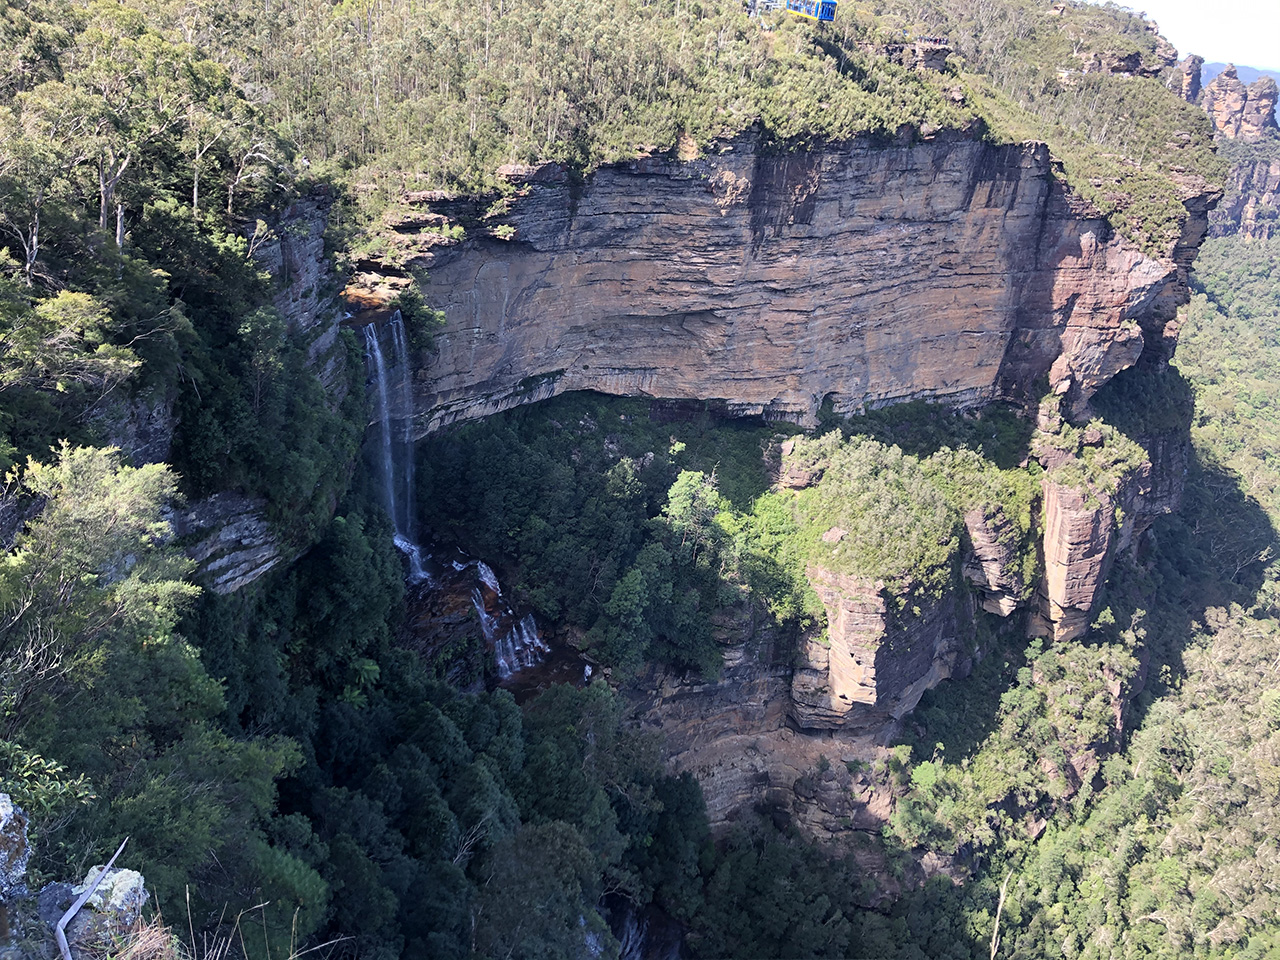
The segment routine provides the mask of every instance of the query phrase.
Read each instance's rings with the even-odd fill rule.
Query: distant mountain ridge
[[[1269,76],[1280,82],[1280,69],[1264,68],[1236,65],[1237,74],[1240,81],[1246,84],[1251,84],[1261,77]],[[1201,79],[1202,85],[1206,85],[1220,74],[1229,64],[1218,62],[1204,64],[1201,73]]]

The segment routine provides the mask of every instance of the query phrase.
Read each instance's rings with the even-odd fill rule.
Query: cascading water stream
[[[487,646],[492,647],[499,678],[506,679],[519,670],[537,665],[550,648],[542,638],[533,615],[528,613],[519,621],[503,596],[499,582],[493,570],[482,561],[476,561],[476,570],[478,581],[472,592],[472,601],[481,623]],[[491,612],[493,608],[499,612],[496,616]]]
[[[397,476],[398,485],[402,488],[398,493],[398,498],[404,517],[404,530],[407,536],[414,530],[414,475],[415,465],[412,415],[413,405],[410,358],[404,323],[400,311],[396,311],[389,322],[394,350],[391,384],[397,393],[395,400],[398,405],[401,433],[400,440],[404,453]]]
[[[414,538],[414,440],[412,432],[413,404],[410,357],[404,321],[397,310],[381,331],[376,323],[366,325],[364,331],[376,416],[378,466],[387,510],[394,529],[394,543],[408,558],[410,584],[434,583],[425,568],[423,551]],[[503,595],[497,576],[484,561],[452,562],[456,574],[473,567],[476,578],[470,592],[487,648],[492,650],[499,678],[506,680],[519,670],[539,664],[550,648],[541,637],[532,613],[519,618]]]
[[[364,327],[365,343],[375,389],[375,408],[378,421],[381,477],[389,516],[393,524],[395,545],[408,557],[410,583],[418,583],[429,579],[423,564],[422,551],[414,539],[412,503],[414,494],[413,483],[412,390],[408,349],[401,314],[396,310],[390,321],[392,356],[388,364],[376,323],[370,323]],[[393,420],[398,421],[399,430],[393,430]]]

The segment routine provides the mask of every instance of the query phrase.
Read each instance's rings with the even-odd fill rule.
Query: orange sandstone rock
[[[916,398],[936,398],[960,405],[1031,396],[1042,376],[1066,390],[1072,409],[1081,410],[1098,387],[1154,343],[1187,295],[1184,272],[1205,228],[1204,194],[1189,186],[1187,227],[1180,242],[1157,259],[1138,251],[1064,188],[1042,143],[998,147],[951,131],[921,143],[856,141],[795,153],[766,152],[752,133],[688,163],[654,156],[603,168],[583,182],[532,182],[506,215],[515,239],[504,241],[477,235],[460,243],[426,249],[409,268],[430,273],[423,295],[448,316],[434,354],[416,379],[418,434],[569,390],[726,401],[729,410],[813,423],[824,398],[840,413]]]

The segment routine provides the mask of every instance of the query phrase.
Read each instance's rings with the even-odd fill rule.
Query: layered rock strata
[[[1277,128],[1275,114],[1278,92],[1277,83],[1269,77],[1263,77],[1248,86],[1239,80],[1236,68],[1230,64],[1204,88],[1201,103],[1213,122],[1216,135],[1231,139],[1239,139],[1249,142],[1258,141]]]
[[[893,796],[884,771],[885,748],[877,743],[877,731],[798,731],[789,724],[792,671],[788,655],[792,640],[775,636],[771,627],[759,621],[751,604],[744,604],[720,611],[715,633],[723,646],[726,668],[720,681],[713,683],[656,669],[624,689],[638,724],[661,734],[669,764],[676,771],[688,771],[700,781],[712,827],[718,831],[756,811],[794,823],[814,836],[831,836],[852,831],[879,831],[892,811]]]
[[[169,519],[173,531],[186,545],[186,552],[199,566],[202,579],[214,593],[229,594],[253,582],[282,562],[281,546],[269,524],[263,517],[266,505],[264,501],[232,492],[222,492],[203,499],[173,513]]]
[[[1134,546],[1136,535],[1149,524],[1155,509],[1142,510],[1142,502],[1151,494],[1151,463],[1146,461],[1117,479],[1113,493],[1084,482],[1059,482],[1051,468],[1042,481],[1042,508],[1044,520],[1043,551],[1044,574],[1039,595],[1038,618],[1032,624],[1033,632],[1050,636],[1055,642],[1077,639],[1089,629],[1101,591],[1117,554]]]
[[[1237,234],[1252,239],[1266,239],[1280,235],[1280,150],[1276,150],[1277,156],[1245,157],[1234,163],[1227,177],[1225,196],[1212,215],[1211,232],[1213,236],[1226,236]]]
[[[981,593],[981,605],[985,611],[1007,618],[1024,603],[1029,584],[1025,584],[1013,525],[998,506],[989,514],[977,507],[965,512],[964,521],[969,540],[970,549],[963,566],[963,576]]]
[[[883,733],[914,708],[925,691],[957,673],[965,673],[969,664],[957,624],[957,598],[953,593],[916,611],[896,612],[883,584],[810,565],[806,575],[826,610],[827,632],[804,641],[791,684],[791,718],[802,729],[844,728],[874,736]]]
[[[487,222],[491,236],[422,246],[410,266],[430,272],[423,295],[446,312],[447,322],[416,381],[416,433],[570,390],[726,401],[730,410],[811,422],[825,399],[840,413],[921,397],[972,405],[1000,397],[1027,398],[1045,376],[1080,408],[1103,382],[1132,363],[1185,299],[1185,269],[1204,230],[1205,212],[1193,188],[1184,239],[1161,259],[1144,255],[1064,189],[1044,144],[997,146],[952,132],[918,143],[857,141],[796,152],[765,150],[757,135],[744,135],[698,161],[646,158],[601,169],[580,183],[553,167],[521,172],[521,192],[501,223]],[[424,201],[425,207],[464,216],[457,202]]]

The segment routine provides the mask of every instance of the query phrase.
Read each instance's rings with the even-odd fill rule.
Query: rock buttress
[[[1259,140],[1277,128],[1275,112],[1278,95],[1276,82],[1271,77],[1263,77],[1248,86],[1239,80],[1235,66],[1230,64],[1204,88],[1201,103],[1213,122],[1216,135],[1230,139],[1240,139],[1251,142]]]
[[[829,729],[845,727],[862,732],[886,731],[915,707],[924,692],[967,666],[957,624],[957,597],[953,592],[918,609],[895,617],[883,584],[810,565],[806,575],[826,610],[828,630],[825,637],[808,639],[801,647],[801,657],[791,683],[791,717],[801,729]]]

